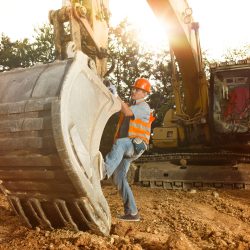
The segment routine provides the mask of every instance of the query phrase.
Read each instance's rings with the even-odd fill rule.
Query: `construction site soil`
[[[74,249],[116,249],[129,250],[150,249],[154,250],[163,249],[179,249],[183,250],[194,249],[250,249],[250,190],[221,190],[215,189],[199,190],[195,189],[187,191],[177,190],[151,189],[134,185],[132,186],[140,212],[141,218],[141,222],[127,222],[119,221],[116,217],[123,212],[121,199],[115,188],[110,185],[103,185],[103,190],[110,206],[112,217],[112,222],[111,233],[109,237],[99,236],[89,232],[76,232],[60,229],[59,230],[47,231],[40,228],[30,229],[26,228],[11,209],[4,195],[0,195],[0,249],[14,249],[19,250],[26,249],[59,249],[63,250]]]

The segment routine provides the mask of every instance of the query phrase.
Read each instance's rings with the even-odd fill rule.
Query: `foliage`
[[[108,67],[114,66],[113,70],[106,78],[107,81],[117,86],[118,92],[122,99],[129,101],[130,91],[131,87],[137,78],[144,77],[150,80],[153,85],[153,91],[148,100],[151,107],[155,110],[158,120],[158,124],[162,121],[166,110],[174,107],[174,99],[171,82],[172,70],[172,66],[168,47],[165,51],[157,52],[157,53],[149,50],[138,43],[138,31],[125,19],[116,28],[110,28],[109,41],[109,50]],[[4,71],[19,67],[29,67],[37,63],[47,63],[55,60],[55,51],[53,30],[51,25],[46,24],[34,30],[35,34],[32,41],[27,39],[19,40],[13,42],[7,35],[2,34],[0,38],[0,71]],[[243,59],[247,57],[250,45],[247,45],[240,49],[230,49],[224,56],[226,61]],[[208,79],[209,77],[209,62],[206,56],[206,52],[203,52],[203,56],[204,68]]]
[[[14,68],[22,67],[23,68],[32,66],[36,63],[40,62],[41,63],[47,63],[53,61],[55,58],[55,50],[53,40],[53,34],[52,27],[48,25],[44,24],[41,28],[35,29],[35,33],[34,42],[29,41],[29,39],[25,38],[22,40],[17,40],[13,42],[6,34],[2,34],[0,38],[0,71],[5,71],[10,70]]]
[[[36,34],[34,43],[33,44],[34,56],[35,62],[39,62],[46,63],[54,61],[56,57],[55,49],[54,40],[53,26],[45,24],[43,26],[36,29],[35,30]]]
[[[161,53],[157,53],[150,51],[138,44],[138,32],[125,20],[119,24],[116,28],[110,29],[109,40],[109,56],[108,65],[115,64],[114,70],[107,78],[108,81],[117,86],[119,95],[125,100],[129,101],[130,91],[131,87],[137,78],[142,77],[149,79],[153,85],[152,95],[150,95],[149,100],[150,105],[156,112],[160,110],[159,108],[165,105],[169,108],[173,106],[172,98],[171,75],[170,58],[168,50]],[[159,117],[163,117],[163,114],[158,114]]]
[[[125,19],[118,27],[110,29],[109,40],[109,58],[115,65],[114,71],[112,73],[107,79],[118,87],[118,91],[121,97],[127,99],[129,98],[129,91],[131,86],[134,82],[136,78],[140,77],[141,73],[145,70],[142,69],[141,61],[142,59],[139,50],[140,49],[136,39],[136,34],[134,30],[126,23]]]
[[[1,38],[0,51],[0,71],[4,71],[19,67],[26,67],[31,66],[32,56],[32,47],[27,38],[20,41],[11,42],[10,38],[3,34],[2,34]]]
[[[248,55],[249,56],[250,45],[246,45],[241,48],[235,49],[226,50],[228,51],[223,55],[223,56],[226,62],[227,61],[235,61],[235,62],[239,60],[245,59]]]

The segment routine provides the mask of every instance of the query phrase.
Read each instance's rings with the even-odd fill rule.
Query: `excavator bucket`
[[[99,150],[101,137],[106,123],[111,115],[120,109],[120,103],[108,90],[96,73],[95,67],[91,60],[81,52],[77,52],[74,58],[43,65],[37,65],[31,68],[17,69],[0,74],[0,171],[1,189],[6,196],[16,214],[31,228],[38,226],[45,229],[64,228],[83,231],[90,230],[95,233],[103,235],[109,235],[111,223],[111,217],[109,207],[101,189],[100,180],[100,171],[103,161],[102,155]]]

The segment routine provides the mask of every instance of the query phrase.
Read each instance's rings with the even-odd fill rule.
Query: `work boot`
[[[118,217],[119,220],[126,221],[130,221],[132,222],[135,221],[133,222],[140,221],[140,217],[138,212],[137,214],[134,215],[130,214],[126,214]]]

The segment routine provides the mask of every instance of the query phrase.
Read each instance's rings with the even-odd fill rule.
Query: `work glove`
[[[134,138],[132,141],[133,143],[135,152],[137,155],[143,153],[147,148],[147,146],[142,139],[138,138]]]
[[[117,97],[118,97],[118,95],[117,90],[115,86],[116,85],[110,84],[108,88],[113,95]]]

